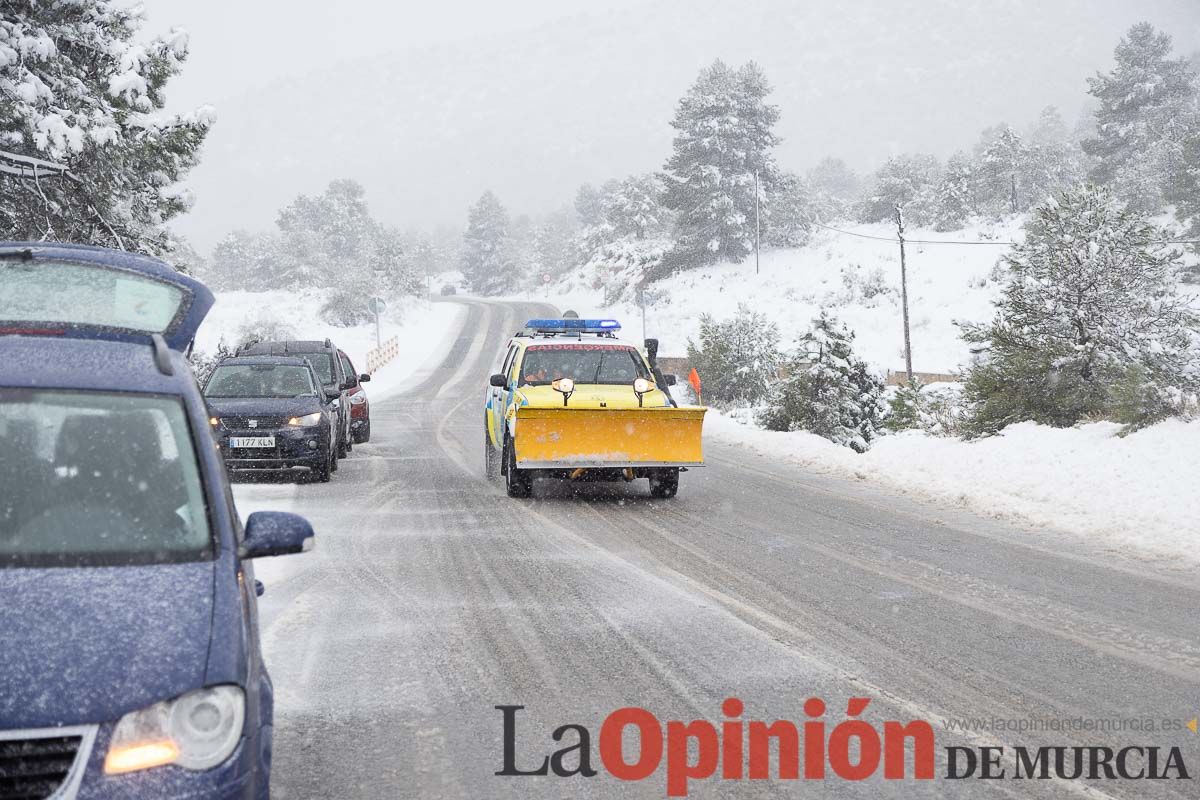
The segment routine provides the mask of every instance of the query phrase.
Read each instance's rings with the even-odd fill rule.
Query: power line
[[[1013,246],[1019,244],[1018,242],[1003,240],[981,240],[967,241],[945,240],[921,240],[904,238],[905,242],[911,244],[952,245],[970,245]],[[879,236],[849,231],[814,222],[815,226],[844,235],[889,243],[894,245],[899,243],[899,239],[893,237]],[[1174,240],[1160,240],[1148,242],[1145,244],[1158,245],[1177,244],[1200,245],[1200,240],[1172,239]]]

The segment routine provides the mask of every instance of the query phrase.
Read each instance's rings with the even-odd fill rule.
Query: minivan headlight
[[[103,767],[106,774],[121,774],[171,764],[194,770],[210,769],[225,761],[235,749],[242,735],[245,710],[244,692],[237,686],[223,685],[198,690],[125,715],[116,725]]]
[[[309,427],[317,425],[321,420],[322,416],[321,412],[314,412],[309,414],[297,417],[293,417],[288,420],[288,425],[292,426]]]

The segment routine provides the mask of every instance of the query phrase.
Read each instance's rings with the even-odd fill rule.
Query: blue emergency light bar
[[[618,321],[609,319],[572,319],[534,319],[528,320],[525,327],[530,331],[549,334],[564,333],[614,334],[620,330],[621,326]]]

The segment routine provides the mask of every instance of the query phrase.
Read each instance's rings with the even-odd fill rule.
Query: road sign
[[[543,273],[542,279],[544,284],[549,284],[552,280],[552,276],[548,273]]]
[[[370,313],[376,316],[378,316],[385,312],[387,307],[386,303],[381,297],[373,296],[368,301],[367,307]]]

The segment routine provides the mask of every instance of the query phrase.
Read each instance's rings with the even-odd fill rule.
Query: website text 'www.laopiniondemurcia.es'
[[[662,720],[644,707],[623,707],[607,715],[600,726],[595,753],[592,733],[585,725],[569,723],[555,727],[549,734],[553,744],[535,754],[518,753],[517,737],[524,705],[499,705],[503,739],[502,768],[494,774],[506,777],[553,776],[564,778],[593,778],[602,770],[618,780],[637,782],[651,780],[662,771],[665,775],[665,792],[668,797],[686,797],[693,781],[835,780],[860,781],[880,775],[887,780],[1150,780],[1191,779],[1181,746],[1150,745],[1136,740],[1122,746],[1082,746],[1075,744],[1031,746],[944,746],[944,770],[936,770],[937,739],[933,725],[924,720],[871,722],[863,718],[871,698],[849,697],[843,720],[826,719],[828,705],[821,698],[809,698],[803,705],[802,721],[744,719],[745,704],[732,696],[721,704],[721,720]],[[1183,732],[1195,722],[1165,726]],[[942,724],[947,730],[972,727]]]

